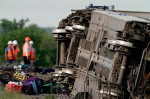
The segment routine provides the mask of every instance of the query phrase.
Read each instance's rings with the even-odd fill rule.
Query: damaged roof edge
[[[149,21],[145,19],[132,16],[127,15],[127,14],[115,12],[105,11],[98,10],[94,10],[93,13],[96,13],[103,14],[103,15],[111,17],[122,20],[127,22],[128,21],[136,21],[141,22],[150,23],[150,21]]]

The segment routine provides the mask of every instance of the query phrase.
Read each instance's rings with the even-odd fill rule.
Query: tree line
[[[22,52],[22,47],[25,41],[25,37],[28,36],[34,41],[34,46],[36,50],[37,54],[36,55],[36,61],[35,65],[40,66],[47,67],[51,67],[55,64],[56,60],[56,43],[52,34],[47,32],[47,30],[36,25],[37,24],[28,25],[30,26],[25,26],[26,23],[29,22],[29,19],[22,19],[18,21],[17,22],[15,18],[13,21],[6,19],[1,19],[0,27],[0,65],[4,65],[5,63],[5,59],[4,55],[5,55],[4,51],[7,46],[7,43],[9,40],[14,41],[12,40],[17,40],[21,51],[18,55],[18,61],[23,61]],[[50,31],[49,29],[48,31]]]

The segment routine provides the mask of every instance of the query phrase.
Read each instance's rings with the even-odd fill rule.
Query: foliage
[[[3,30],[4,30],[2,34],[0,34],[0,54],[1,52],[0,61],[1,65],[5,63],[4,52],[5,48],[7,47],[7,43],[9,40],[14,41],[12,40],[17,40],[19,44],[20,49],[22,50],[22,47],[25,41],[25,37],[28,36],[34,41],[34,46],[36,50],[37,54],[36,55],[36,65],[40,66],[44,66],[48,67],[49,66],[53,66],[55,64],[56,50],[56,42],[55,42],[52,34],[46,32],[45,29],[43,29],[34,24],[31,25],[27,27],[25,27],[25,23],[29,20],[25,20],[23,19],[18,22],[14,21],[10,21],[6,19],[2,19],[2,23],[1,23]],[[19,61],[23,61],[22,55],[22,51],[20,54],[19,52],[18,59]]]
[[[22,19],[18,22],[17,22],[15,18],[13,21],[11,21],[6,19],[2,19],[1,21],[2,23],[1,24],[3,28],[3,31],[6,32],[14,30],[22,29],[29,20],[30,19],[24,19],[26,20]]]

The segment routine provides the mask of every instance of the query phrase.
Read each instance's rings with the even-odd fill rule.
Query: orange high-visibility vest
[[[13,60],[13,53],[11,49],[9,48],[11,47],[7,47],[8,52],[7,55],[7,59],[9,60]]]
[[[13,53],[14,57],[13,57],[16,61],[17,58],[18,50],[17,46],[15,50],[13,45],[12,50],[13,48]]]
[[[33,48],[31,48],[30,53],[30,57],[29,58],[33,60],[35,59],[35,49]]]
[[[23,56],[26,56],[25,49],[25,45],[28,43],[24,43],[22,50],[23,50]],[[28,56],[30,56],[30,47],[28,47]]]

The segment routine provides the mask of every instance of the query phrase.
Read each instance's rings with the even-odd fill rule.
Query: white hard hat
[[[13,42],[12,41],[8,41],[8,44],[13,44]]]
[[[34,42],[32,41],[30,41],[29,44],[34,44]]]
[[[13,43],[14,45],[18,45],[18,44],[17,40],[14,40]]]

